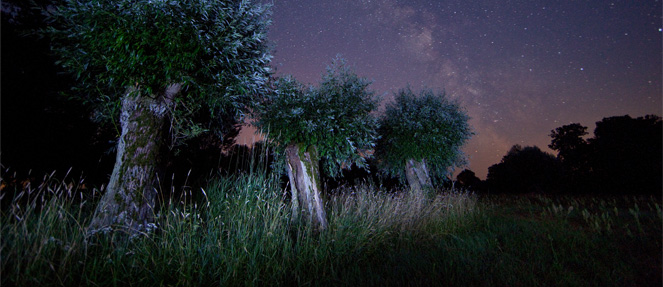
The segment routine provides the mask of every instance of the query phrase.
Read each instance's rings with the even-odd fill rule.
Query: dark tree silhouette
[[[583,137],[583,136],[587,135],[587,127],[583,126],[578,123],[568,124],[551,131],[550,137],[553,139],[549,147],[554,150],[558,151],[558,157],[564,165],[573,171],[579,170],[586,164],[587,142]]]
[[[491,191],[505,193],[517,193],[540,192],[550,193],[559,191],[563,172],[562,167],[558,159],[554,156],[548,153],[542,151],[536,146],[523,148],[519,145],[514,145],[502,159],[501,162],[490,167],[488,172],[487,181]]]
[[[662,122],[659,116],[651,115],[635,118],[626,115],[606,118],[596,123],[596,128],[594,132],[594,138],[588,139],[591,147],[591,161],[592,177],[595,187],[603,192],[622,193],[648,193],[660,195],[661,190],[662,162]]]
[[[590,147],[587,141],[583,137],[588,134],[586,127],[578,123],[573,123],[552,130],[550,136],[552,140],[549,146],[552,149],[558,151],[557,157],[561,162],[564,170],[566,181],[566,191],[571,192],[577,192],[589,188],[587,185],[590,169],[589,163]]]
[[[483,191],[483,182],[476,176],[474,172],[468,169],[465,169],[459,173],[456,178],[457,183],[457,187],[463,188],[477,192]]]

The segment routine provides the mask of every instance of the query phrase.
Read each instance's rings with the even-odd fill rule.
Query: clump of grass
[[[327,196],[329,223],[327,231],[319,232],[290,219],[290,207],[276,175],[255,170],[247,173],[214,178],[205,189],[185,188],[181,196],[164,198],[156,216],[158,229],[155,233],[124,240],[110,236],[93,242],[85,240],[85,230],[95,206],[91,196],[69,184],[52,179],[38,190],[30,191],[32,200],[43,196],[44,200],[25,201],[26,195],[18,193],[10,207],[2,210],[1,248],[2,286],[158,285],[187,286],[223,285],[317,286],[488,285],[580,285],[632,286],[639,285],[660,285],[660,263],[653,254],[660,254],[660,237],[654,237],[662,216],[659,203],[630,200],[615,212],[611,201],[593,203],[575,199],[561,200],[544,197],[526,198],[479,198],[467,192],[445,191],[433,197],[422,198],[406,193],[385,192],[369,183],[343,189]],[[634,236],[618,236],[618,228],[611,227],[612,232],[596,232],[582,217],[582,210],[610,210],[611,226],[620,227],[627,218]],[[633,220],[635,212],[640,223]]]
[[[14,195],[8,207],[2,209],[1,233],[2,279],[4,284],[6,279],[14,280],[21,285],[34,285],[63,284],[71,280],[72,273],[71,267],[78,265],[78,260],[85,257],[86,249],[82,240],[85,234],[84,230],[92,210],[87,200],[98,191],[93,190],[91,194],[84,194],[78,189],[83,181],[72,181],[67,178],[68,173],[62,181],[53,178],[54,172],[44,176],[43,182],[34,188],[28,183],[20,189],[6,188],[2,190],[2,197]]]
[[[223,177],[213,181],[207,188],[194,193],[190,188],[177,199],[168,198],[156,215],[158,231],[147,237],[136,237],[128,241],[110,236],[91,243],[85,240],[85,230],[95,204],[80,199],[84,195],[63,183],[52,181],[37,192],[41,195],[51,192],[51,196],[39,208],[33,203],[26,206],[20,203],[23,196],[20,192],[9,210],[3,210],[2,225],[2,284],[29,285],[116,285],[125,282],[183,286],[217,284],[228,285],[275,285],[338,284],[349,272],[361,278],[363,270],[354,260],[371,261],[381,248],[402,240],[413,240],[448,230],[474,209],[474,200],[466,193],[447,194],[426,200],[403,194],[398,195],[382,193],[367,185],[331,198],[328,206],[331,218],[329,229],[321,233],[314,232],[306,225],[295,225],[291,219],[290,209],[279,186],[278,177],[264,173],[254,172],[248,174]]]
[[[663,244],[661,240],[663,225],[663,213],[660,207],[660,199],[641,196],[606,196],[602,197],[574,196],[538,196],[532,197],[521,197],[517,200],[519,210],[528,210],[530,220],[535,220],[538,226],[542,224],[554,226],[567,235],[556,242],[567,242],[560,246],[567,249],[558,253],[560,258],[567,259],[583,253],[570,249],[566,245],[576,246],[581,250],[594,250],[589,254],[585,254],[577,259],[585,264],[579,264],[582,268],[577,270],[595,270],[584,272],[595,282],[621,282],[626,285],[637,286],[658,286],[663,283],[661,261]],[[580,244],[587,245],[580,249]],[[569,235],[572,239],[569,243]]]
[[[593,197],[570,197],[549,198],[539,197],[539,201],[544,203],[543,215],[557,217],[596,232],[606,234],[624,234],[632,238],[640,236],[660,236],[663,222],[663,212],[657,199],[653,197],[631,196],[597,198]]]
[[[471,218],[469,215],[476,211],[476,198],[470,192],[448,191],[439,194],[432,198],[415,193],[390,193],[382,192],[373,185],[367,183],[349,188],[331,198],[330,206],[332,226],[342,229],[352,226],[353,230],[347,232],[356,233],[371,231],[377,233],[414,233],[419,232],[428,234],[433,231],[443,231],[448,232]]]

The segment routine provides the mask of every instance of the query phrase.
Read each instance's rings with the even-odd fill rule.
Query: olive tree
[[[247,0],[186,0],[176,1],[154,0],[147,1],[121,0],[64,0],[60,6],[50,11],[50,27],[46,32],[52,39],[54,52],[59,58],[59,64],[78,79],[73,95],[93,107],[98,120],[111,123],[117,127],[119,135],[115,165],[106,191],[97,207],[88,233],[119,229],[133,234],[150,229],[153,225],[157,172],[163,149],[175,146],[190,138],[209,131],[218,131],[225,114],[239,116],[255,94],[262,92],[269,77],[269,62],[271,58],[265,36],[269,25],[269,7],[252,3]]]
[[[291,77],[284,77],[275,81],[273,91],[265,97],[257,124],[279,148],[284,155],[285,168],[289,177],[291,189],[293,214],[294,218],[305,218],[320,230],[326,228],[327,222],[321,195],[320,170],[333,177],[339,176],[342,168],[355,164],[361,167],[366,166],[365,151],[373,148],[376,137],[376,119],[371,113],[376,106],[372,91],[368,91],[369,81],[359,77],[349,69],[343,60],[336,58],[317,87],[306,87]]]
[[[449,100],[444,93],[437,93],[429,89],[422,90],[417,97],[410,87],[398,91],[395,95],[395,102],[388,104],[385,112],[380,121],[379,135],[380,139],[377,144],[375,154],[379,168],[388,175],[397,177],[402,181],[406,180],[413,192],[422,192],[432,189],[434,181],[444,178],[450,174],[452,168],[461,166],[466,162],[460,147],[473,135],[468,122],[469,118],[466,113],[457,102]]]

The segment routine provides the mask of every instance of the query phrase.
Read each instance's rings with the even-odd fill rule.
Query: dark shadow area
[[[107,180],[106,176],[112,167],[114,156],[110,148],[114,146],[112,130],[92,123],[89,118],[90,110],[78,102],[69,100],[61,94],[68,90],[72,82],[71,78],[61,73],[50,54],[49,41],[34,34],[36,30],[45,27],[42,17],[38,10],[32,10],[28,3],[19,2],[15,4],[3,2],[2,24],[1,87],[2,102],[1,109],[1,149],[2,177],[5,182],[32,180],[38,181],[45,175],[56,171],[56,177],[63,177],[67,172],[74,177],[84,177],[89,182],[99,183]]]

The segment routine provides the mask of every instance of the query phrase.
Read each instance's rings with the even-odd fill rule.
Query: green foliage
[[[183,96],[177,97],[171,113],[172,118],[171,131],[176,142],[196,135],[210,128],[229,110],[236,112],[250,102],[250,97],[262,91],[270,73],[268,65],[271,58],[266,40],[267,28],[270,23],[268,7],[254,4],[250,1],[198,0],[169,1],[97,0],[85,1],[65,0],[62,5],[49,12],[51,26],[46,31],[53,41],[53,50],[61,59],[57,62],[66,70],[74,74],[77,80],[76,97],[96,108],[96,117],[101,120],[112,121],[118,118],[119,104],[128,87],[135,87],[143,94],[158,96],[171,84],[183,84]]]
[[[460,147],[473,135],[469,122],[469,117],[456,101],[451,101],[442,93],[436,93],[429,89],[422,90],[418,96],[408,87],[399,91],[395,96],[395,103],[387,105],[386,111],[380,122],[379,134],[381,138],[378,142],[376,149],[376,156],[380,168],[389,175],[405,180],[405,166],[408,159],[419,161],[425,159],[433,180],[439,180],[450,174],[450,168],[462,166],[466,161]]]
[[[315,145],[323,162],[323,169],[331,177],[337,176],[342,168],[354,163],[361,167],[366,166],[365,159],[361,153],[373,148],[376,137],[377,120],[371,113],[377,105],[372,92],[368,90],[369,81],[359,77],[350,69],[342,59],[336,58],[328,69],[318,87],[306,88],[292,77],[283,77],[275,81],[273,91],[265,97],[260,110],[257,125],[263,130],[269,132],[269,136],[283,149],[287,144],[298,144],[303,148]]]

